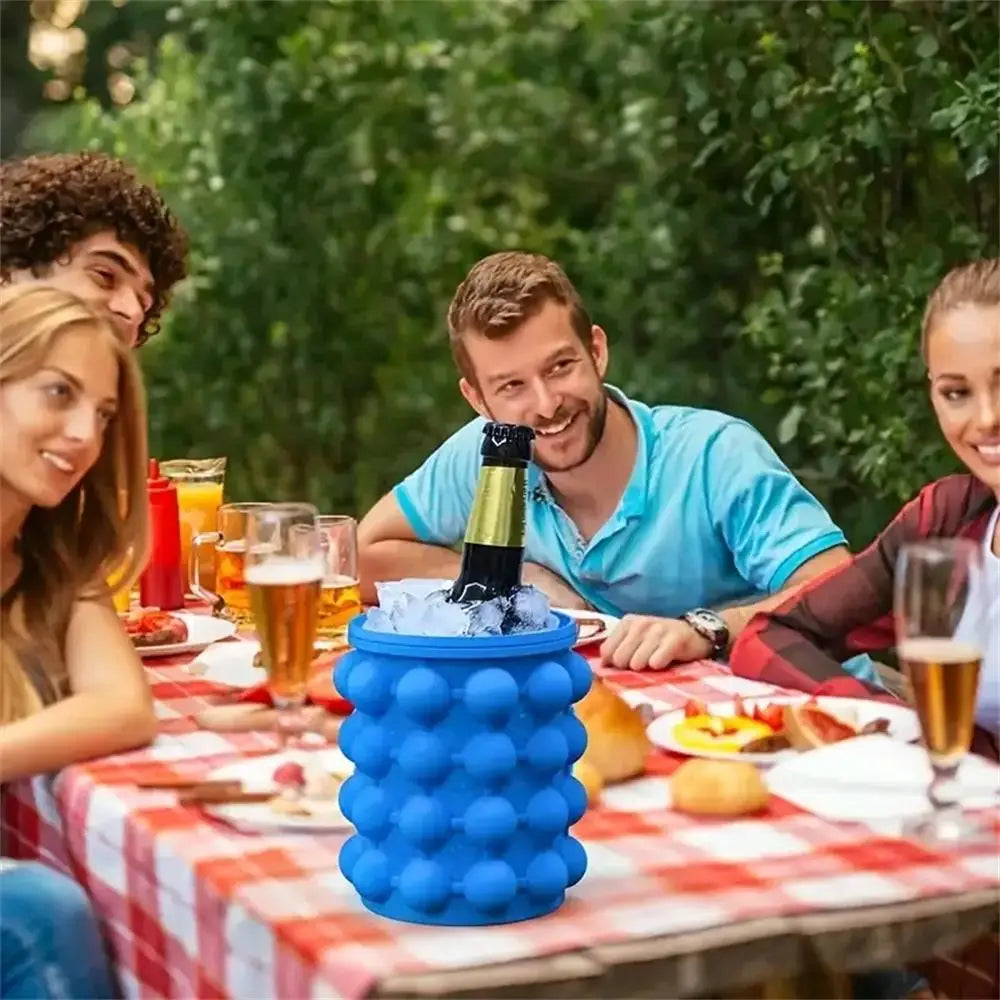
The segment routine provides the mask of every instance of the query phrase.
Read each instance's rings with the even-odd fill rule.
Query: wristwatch
[[[715,612],[709,609],[701,608],[695,608],[682,615],[681,619],[701,636],[712,644],[712,656],[717,656],[727,649],[730,637],[728,628],[724,620]]]

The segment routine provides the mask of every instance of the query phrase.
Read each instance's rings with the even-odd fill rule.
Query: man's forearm
[[[729,632],[729,645],[731,646],[756,613],[774,610],[802,584],[798,583],[789,586],[784,590],[753,604],[731,607],[718,612],[719,616],[724,620]]]
[[[455,579],[460,573],[461,553],[447,548],[409,540],[388,539],[366,545],[359,554],[362,600],[372,605],[377,602],[375,582],[409,577]],[[523,571],[523,583],[534,585],[548,596],[554,606],[575,609],[588,608],[587,602],[575,592],[567,582],[545,567],[525,561]]]
[[[414,577],[450,579],[457,577],[461,562],[461,554],[446,547],[407,540],[388,539],[367,545],[359,554],[360,581],[363,601],[372,604],[378,602],[375,587],[377,581]]]

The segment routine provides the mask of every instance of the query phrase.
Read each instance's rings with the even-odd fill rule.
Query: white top
[[[993,734],[1000,732],[1000,557],[993,553],[992,545],[1000,514],[999,504],[991,517],[982,542],[982,575],[974,584],[955,637],[974,642],[982,649],[982,667],[977,698],[976,723]]]

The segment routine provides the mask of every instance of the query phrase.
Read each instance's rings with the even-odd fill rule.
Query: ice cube
[[[458,604],[441,601],[439,603],[425,604],[423,608],[422,620],[423,636],[459,636],[468,634],[470,623],[469,609]]]
[[[511,606],[505,630],[512,633],[519,633],[542,630],[548,627],[548,621],[550,613],[550,601],[545,593],[533,586],[527,585],[515,591],[511,598]]]
[[[379,607],[391,614],[394,607],[403,602],[407,597],[425,598],[434,593],[443,589],[450,589],[453,581],[437,579],[406,578],[401,580],[383,581],[376,582],[376,589]]]
[[[373,607],[368,612],[365,626],[368,631],[385,633],[395,631],[392,620],[386,611],[378,607]]]
[[[421,629],[422,618],[425,607],[424,601],[407,593],[394,596],[389,615],[394,631],[400,634],[418,635],[422,634]]]
[[[507,602],[501,598],[496,598],[489,601],[472,605],[469,611],[469,635],[500,635],[507,610]]]
[[[434,590],[424,598],[425,604],[429,607],[438,606],[446,603],[450,593],[450,587],[447,589]]]

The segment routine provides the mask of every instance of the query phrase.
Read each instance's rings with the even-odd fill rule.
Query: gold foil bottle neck
[[[525,470],[508,466],[482,466],[480,472],[475,502],[467,525],[465,543],[514,548],[523,548],[525,540]]]

